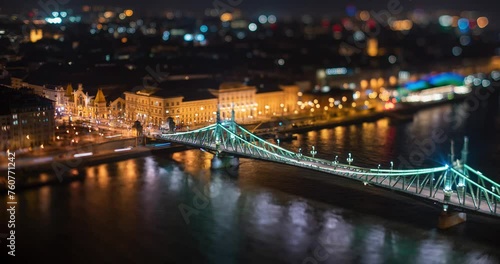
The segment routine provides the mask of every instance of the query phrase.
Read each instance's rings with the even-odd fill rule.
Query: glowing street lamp
[[[316,149],[315,151],[315,146],[312,146],[312,151],[311,149],[310,154],[312,155],[313,159],[317,153]]]
[[[296,155],[299,160],[301,158],[303,154],[301,153],[302,151],[301,147],[300,149],[299,147],[298,152]]]
[[[335,164],[338,164],[338,155],[336,155],[334,160],[333,163],[333,164],[337,165]]]
[[[351,153],[349,153],[348,156],[348,158],[346,159],[349,165],[350,166],[353,161],[353,159]]]

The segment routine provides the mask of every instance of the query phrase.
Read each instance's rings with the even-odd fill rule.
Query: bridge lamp
[[[393,161],[390,162],[391,168],[392,171],[393,169],[394,164]]]
[[[333,163],[334,164],[338,164],[338,155],[336,155],[334,160]]]
[[[317,153],[316,149],[315,151],[315,146],[312,146],[312,150],[310,152],[313,158],[314,158]]]
[[[301,154],[302,149],[300,148],[299,147],[298,152],[296,155],[299,160],[302,156],[302,152]]]
[[[350,166],[353,161],[353,159],[351,153],[349,153],[348,156],[348,158],[346,159],[349,165]]]

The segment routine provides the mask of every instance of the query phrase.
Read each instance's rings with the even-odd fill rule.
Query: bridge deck
[[[434,168],[398,170],[374,169],[358,167],[315,158],[292,152],[261,139],[234,123],[227,125],[218,123],[195,131],[163,135],[165,139],[179,143],[212,150],[216,153],[222,153],[280,163],[314,170],[359,181],[369,185],[413,195],[422,199],[431,200],[444,205],[449,205],[482,214],[500,217],[500,210],[496,210],[500,199],[500,185],[487,178],[478,172],[465,165],[461,168],[466,174],[466,169],[470,170],[478,179],[474,179],[453,168],[446,166]]]

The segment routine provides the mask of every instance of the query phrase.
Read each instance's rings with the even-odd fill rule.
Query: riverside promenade
[[[185,146],[166,144],[152,144],[144,146],[135,146],[136,138],[127,138],[125,139],[115,140],[97,144],[59,148],[55,148],[43,150],[37,150],[27,153],[18,152],[15,159],[16,187],[20,189],[39,186],[59,182],[67,182],[78,179],[78,169],[88,166],[146,156],[154,154],[158,152],[169,153],[185,150]],[[0,175],[0,192],[7,191],[7,180],[5,175]],[[6,156],[2,154],[0,164],[0,171],[7,170],[9,163]]]

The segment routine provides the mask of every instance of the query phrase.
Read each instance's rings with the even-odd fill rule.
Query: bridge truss
[[[472,211],[486,215],[500,217],[500,185],[466,164],[467,154],[467,138],[462,153],[462,160],[453,161],[454,156],[452,147],[452,155],[451,166],[447,165],[433,168],[413,169],[406,169],[402,170],[394,169],[392,163],[390,169],[370,168],[359,167],[351,165],[353,160],[350,153],[347,159],[347,164],[341,163],[336,159],[332,161],[315,158],[316,151],[312,149],[311,156],[304,155],[300,149],[296,152],[292,152],[258,137],[233,121],[221,122],[219,117],[218,122],[209,126],[195,130],[162,135],[162,138],[172,142],[183,144],[210,150],[218,156],[222,155],[238,156],[274,162],[318,171],[359,181],[365,184],[408,194],[416,197],[434,201],[443,205],[443,210],[447,211],[450,206],[457,210]]]

